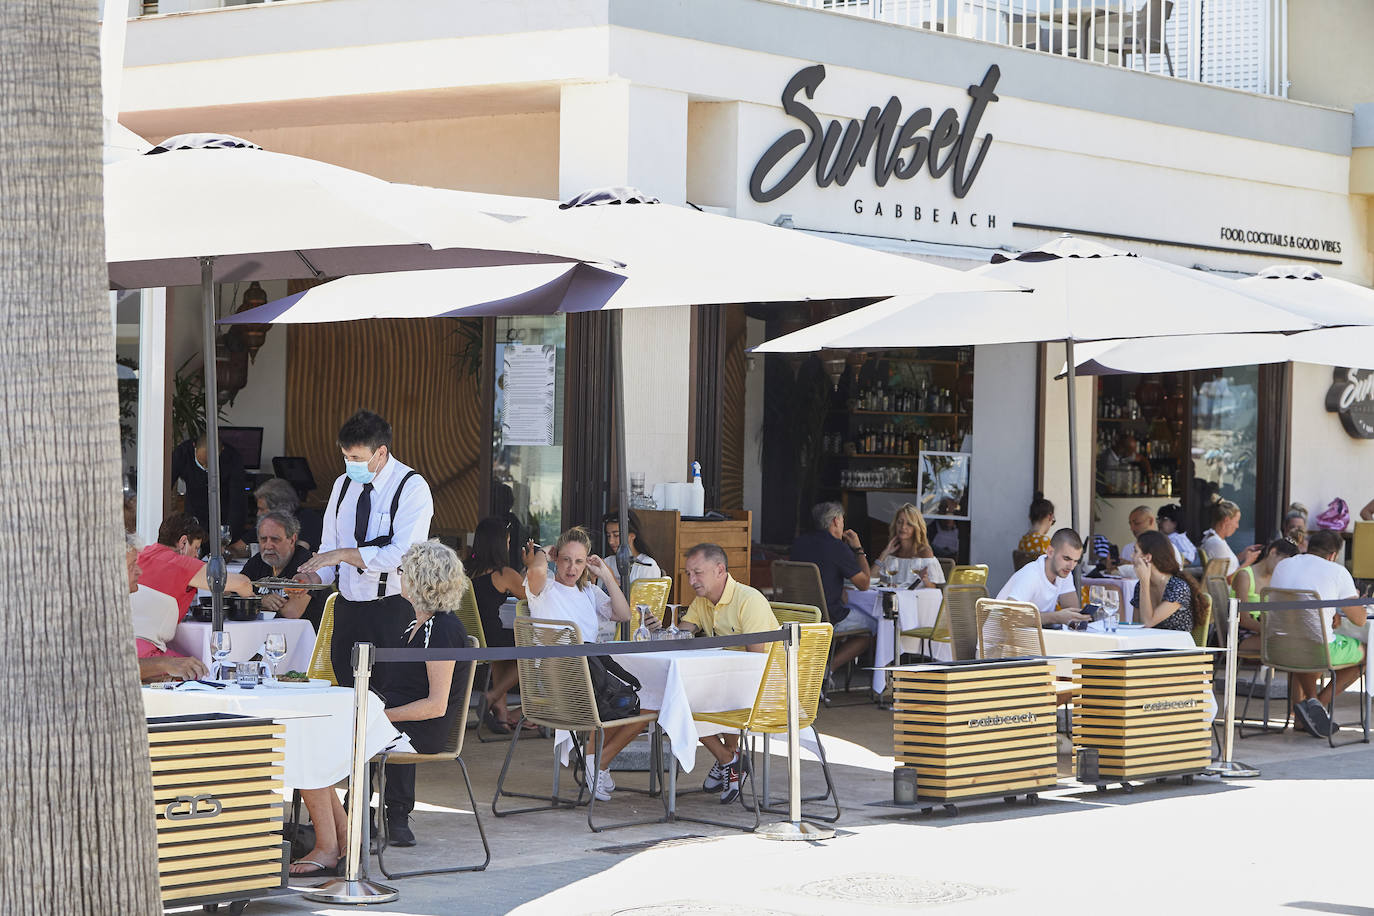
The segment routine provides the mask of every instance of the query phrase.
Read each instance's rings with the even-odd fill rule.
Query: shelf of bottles
[[[1171,497],[1180,495],[1186,446],[1184,411],[1186,404],[1181,377],[1175,375],[1123,376],[1098,377],[1098,420],[1096,445],[1098,495],[1106,497],[1121,496]]]
[[[917,461],[922,451],[959,451],[972,426],[972,348],[947,348],[869,352],[856,362],[852,357],[831,408],[822,443],[827,472],[824,477],[828,485],[846,490],[914,490],[917,485]]]

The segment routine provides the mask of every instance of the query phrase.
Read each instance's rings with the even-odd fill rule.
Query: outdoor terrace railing
[[[1258,93],[1287,97],[1287,0],[779,0],[786,3],[1010,46]]]

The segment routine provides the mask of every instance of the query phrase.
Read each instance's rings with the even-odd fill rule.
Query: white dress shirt
[[[324,583],[334,582],[335,570],[339,568],[339,590],[344,598],[355,601],[367,601],[377,599],[380,575],[387,572],[386,595],[400,595],[400,578],[396,571],[405,552],[414,544],[427,539],[433,512],[433,501],[428,483],[418,473],[406,481],[394,521],[394,534],[390,545],[358,548],[366,567],[362,572],[349,564],[317,570]],[[352,480],[339,505],[339,490],[347,478],[344,474],[334,482],[326,509],[319,552],[357,546],[354,535],[357,502],[363,491],[363,485]],[[393,531],[390,513],[395,489],[411,468],[389,454],[386,463],[374,478],[366,540],[371,540]]]

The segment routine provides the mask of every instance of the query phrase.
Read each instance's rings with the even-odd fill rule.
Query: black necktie
[[[357,502],[355,521],[355,546],[360,547],[365,545],[367,538],[367,531],[371,506],[371,494],[374,484],[368,483],[363,485],[362,491]]]

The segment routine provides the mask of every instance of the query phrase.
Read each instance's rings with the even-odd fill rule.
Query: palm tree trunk
[[[124,570],[120,491],[118,410],[103,242],[99,55],[96,4],[90,0],[3,0],[0,11],[0,220],[0,539],[0,881],[0,913],[147,914],[159,912],[151,780]]]

